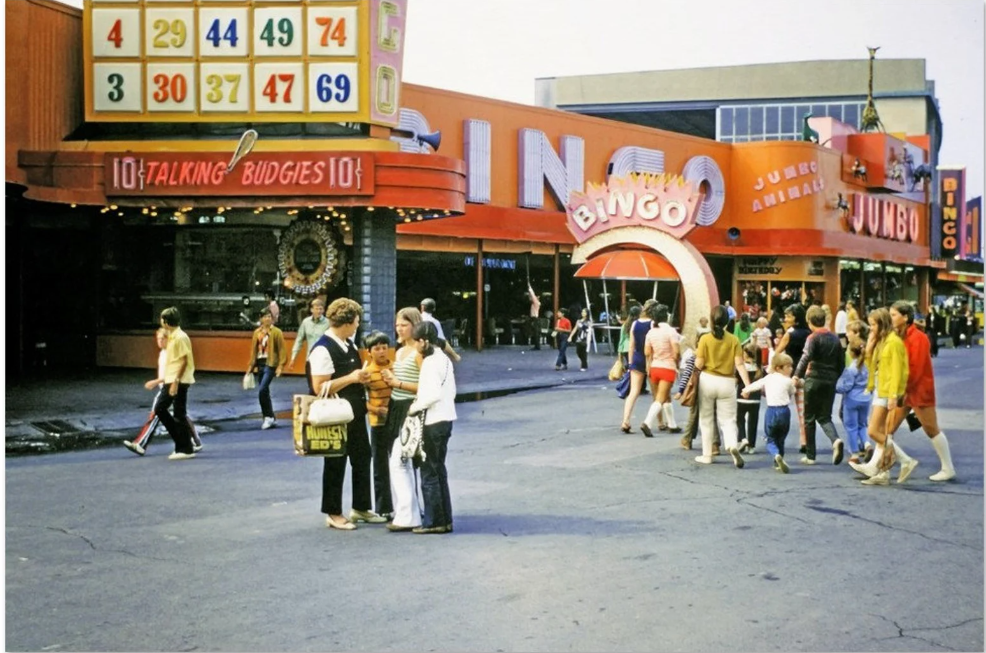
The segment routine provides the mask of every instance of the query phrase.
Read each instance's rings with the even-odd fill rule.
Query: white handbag
[[[243,376],[242,386],[244,390],[250,390],[255,388],[256,386],[255,378],[252,372],[248,372]]]
[[[312,402],[308,409],[308,423],[314,426],[328,426],[346,424],[354,420],[354,412],[349,402],[336,395],[328,396],[325,390],[329,385],[325,384],[319,398]]]
[[[423,449],[423,431],[426,411],[414,415],[408,415],[405,420],[402,426],[399,438],[399,443],[401,454],[401,460],[406,461],[416,459],[420,461],[426,460],[426,455]]]

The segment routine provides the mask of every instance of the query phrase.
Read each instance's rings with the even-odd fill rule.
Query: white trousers
[[[723,445],[727,451],[738,444],[736,381],[734,377],[725,377],[703,372],[699,381],[700,425],[703,456],[711,456],[715,429],[715,422],[717,418]]]
[[[389,456],[390,485],[394,510],[393,525],[407,527],[417,527],[422,525],[422,513],[417,490],[417,475],[412,462],[402,460],[401,453],[400,439],[396,438]]]

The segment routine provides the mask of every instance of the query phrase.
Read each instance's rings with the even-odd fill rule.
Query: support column
[[[484,349],[483,336],[485,327],[484,320],[484,306],[485,302],[484,279],[484,263],[483,242],[481,239],[477,241],[477,249],[476,264],[477,274],[476,278],[477,282],[476,297],[477,297],[475,326],[476,346],[477,351],[480,352]]]
[[[393,329],[393,319],[396,312],[396,219],[380,211],[364,213],[353,220],[353,278],[352,299],[360,303],[364,310],[361,332],[364,336],[374,329],[390,334]]]

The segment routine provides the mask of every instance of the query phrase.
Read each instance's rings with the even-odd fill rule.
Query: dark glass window
[[[804,115],[811,112],[811,107],[808,105],[798,105],[796,109],[795,118],[795,131],[800,135],[803,124]]]
[[[827,114],[828,116],[841,121],[843,116],[843,105],[839,104],[829,104],[827,110]]]
[[[781,133],[791,133],[795,131],[795,107],[791,106],[781,107],[780,114],[781,112]]]
[[[762,106],[750,107],[750,132],[751,136],[759,136],[763,134],[764,110]]]
[[[779,134],[779,107],[774,106],[765,108],[765,134]]]
[[[735,111],[735,124],[734,128],[736,136],[749,134],[749,107],[738,107]]]
[[[733,133],[733,108],[720,108],[720,135],[724,137],[731,137]]]
[[[813,117],[821,117],[826,116],[826,105],[821,104],[819,105],[812,105],[811,110]]]
[[[857,104],[846,104],[844,110],[844,114],[843,121],[848,124],[858,129],[859,127],[859,113]]]

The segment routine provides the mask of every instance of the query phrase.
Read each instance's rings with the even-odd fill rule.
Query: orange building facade
[[[39,218],[58,228],[84,212],[92,230],[113,217],[125,250],[130,229],[155,234],[153,212],[167,224],[175,259],[165,265],[176,280],[183,275],[179,248],[237,238],[242,229],[272,229],[277,240],[298,220],[324,220],[337,230],[338,246],[350,263],[324,295],[371,287],[389,274],[397,305],[415,304],[424,296],[435,296],[458,344],[480,347],[514,341],[528,281],[533,284],[552,313],[585,300],[597,314],[603,304],[576,282],[571,256],[578,243],[568,224],[569,195],[627,174],[663,174],[692,181],[701,194],[699,224],[683,238],[707,260],[718,299],[756,316],[798,300],[836,305],[850,298],[863,307],[905,298],[927,308],[929,271],[944,265],[930,257],[927,188],[909,188],[897,179],[892,164],[906,153],[919,162],[926,160],[927,141],[883,134],[852,134],[829,122],[813,124],[830,137],[826,147],[811,142],[769,142],[734,145],[590,117],[404,84],[393,126],[369,125],[360,135],[328,139],[261,139],[239,166],[267,161],[294,162],[291,174],[271,177],[274,185],[228,191],[194,184],[193,166],[227,157],[236,141],[202,136],[154,139],[88,138],[83,102],[82,12],[41,0],[7,4],[7,152],[8,210],[24,214],[9,236],[29,249]],[[147,367],[154,358],[147,325],[111,324],[97,316],[88,328],[94,365]],[[247,327],[194,329],[200,369],[243,371],[250,333]],[[308,182],[315,163],[346,158],[360,161],[367,185],[328,192],[324,184],[302,183],[300,166],[308,160]],[[613,278],[620,295],[607,302],[611,315],[652,292],[683,316],[682,280],[652,288],[647,278]],[[395,266],[375,269],[359,253],[385,223],[397,253]],[[155,165],[157,187],[122,188],[116,175],[125,156]],[[220,282],[197,287],[193,278],[184,294],[208,305],[214,295],[257,302],[257,287],[231,291]],[[30,322],[18,327],[16,343],[28,368],[42,337]],[[104,247],[91,268],[98,277],[132,264]],[[440,131],[440,155],[412,137]],[[30,305],[34,288],[24,285],[13,295],[22,306]],[[283,269],[273,280],[286,298],[293,293]],[[23,39],[28,20],[50,39]],[[88,296],[102,306],[108,284],[99,284]],[[267,239],[255,246],[283,252],[280,241]],[[388,329],[386,312],[375,314],[374,328]],[[34,264],[26,254],[19,264],[29,278]],[[182,293],[172,289],[160,301],[180,302]],[[23,189],[23,197],[12,205],[10,188]],[[142,298],[158,311],[153,292],[143,292]],[[111,275],[115,280],[136,272],[123,269]]]

